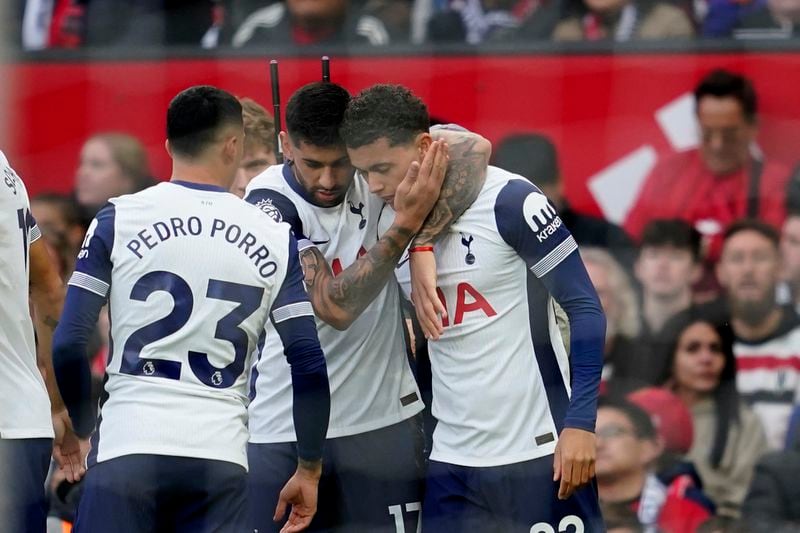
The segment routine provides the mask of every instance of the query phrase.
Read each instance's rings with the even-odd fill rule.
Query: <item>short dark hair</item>
[[[728,226],[724,233],[723,242],[727,242],[733,236],[744,231],[753,231],[768,239],[778,250],[780,243],[780,234],[776,229],[764,222],[757,219],[749,218],[743,218],[735,221]]]
[[[680,219],[657,219],[651,221],[644,227],[640,244],[640,250],[646,247],[658,247],[671,246],[680,249],[684,249],[689,251],[696,262],[700,259],[701,240],[702,240],[701,234],[689,223]]]
[[[341,130],[342,137],[349,148],[358,148],[372,143],[382,138],[386,138],[391,146],[411,143],[419,133],[427,132],[430,127],[430,119],[426,105],[407,88],[399,85],[378,84],[364,90],[353,98],[346,112]]]
[[[694,91],[695,102],[698,107],[701,99],[706,96],[720,97],[732,97],[740,103],[745,119],[751,123],[755,121],[757,110],[757,96],[753,85],[750,80],[743,76],[723,69],[716,69],[707,74],[699,83]]]
[[[286,119],[287,131],[293,142],[298,144],[302,142],[319,147],[339,146],[344,145],[339,132],[345,112],[350,101],[350,95],[347,90],[339,85],[328,82],[313,82],[298,89],[290,98],[286,108]]]
[[[167,113],[167,137],[172,151],[178,155],[191,158],[198,156],[213,142],[220,129],[228,125],[243,126],[242,105],[232,94],[212,86],[193,86],[181,92],[171,100]]]
[[[643,409],[637,405],[625,399],[605,396],[601,396],[598,401],[598,410],[601,408],[607,408],[616,410],[622,412],[626,418],[630,421],[635,434],[638,439],[656,440],[658,435],[650,415]]]
[[[530,181],[534,181],[538,184],[554,184],[558,182],[560,177],[556,150],[555,146],[547,136],[532,133],[511,135],[501,141],[494,157],[494,164],[505,170],[522,176]]]

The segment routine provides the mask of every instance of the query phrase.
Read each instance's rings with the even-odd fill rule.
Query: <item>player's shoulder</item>
[[[263,189],[282,191],[289,189],[283,175],[285,165],[280,164],[270,166],[251,180],[246,188],[245,197],[254,190]]]
[[[495,203],[500,204],[507,207],[524,202],[527,197],[532,194],[544,197],[542,191],[533,183],[527,179],[521,176],[497,167],[490,166],[488,170],[486,183],[484,186],[484,191],[495,199]]]

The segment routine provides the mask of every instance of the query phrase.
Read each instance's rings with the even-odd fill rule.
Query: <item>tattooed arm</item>
[[[447,148],[441,141],[432,144],[421,164],[413,163],[403,181],[397,188],[394,202],[396,214],[393,224],[369,251],[337,276],[333,275],[330,267],[321,252],[313,246],[305,247],[301,245],[300,258],[307,290],[317,316],[337,329],[346,329],[377,296],[391,277],[402,254],[422,224],[435,202],[447,168]]]
[[[64,404],[56,384],[51,355],[52,340],[64,302],[64,287],[58,275],[52,267],[52,260],[44,242],[38,240],[30,245],[30,295],[33,304],[35,328],[38,340],[37,357],[37,364],[45,382],[50,400],[52,413],[64,408]]]
[[[42,238],[31,243],[29,251],[30,263],[30,297],[33,305],[35,329],[38,337],[37,356],[37,365],[43,377],[51,405],[51,416],[55,432],[54,447],[54,456],[65,472],[69,481],[77,481],[83,475],[84,471],[79,442],[73,430],[71,421],[57,384],[52,359],[52,345],[53,337],[64,302],[65,290],[60,278],[52,265],[53,261]]]
[[[449,143],[451,156],[447,172],[438,201],[414,241],[414,246],[430,246],[440,237],[446,233],[454,221],[458,219],[475,200],[485,181],[488,162],[491,152],[491,144],[481,136],[462,129],[447,127],[432,129],[432,135]],[[428,339],[437,340],[443,331],[441,316],[446,315],[446,310],[436,294],[437,281],[435,260],[432,253],[413,253],[410,258],[410,262],[412,289],[411,296],[422,331]]]
[[[415,238],[414,246],[431,245],[445,234],[454,221],[458,219],[475,200],[485,182],[488,162],[491,154],[491,143],[480,135],[467,131],[439,128],[434,128],[431,133],[434,138],[443,140],[449,144],[450,161],[438,201]]]

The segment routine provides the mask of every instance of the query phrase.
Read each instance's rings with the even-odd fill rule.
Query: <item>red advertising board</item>
[[[372,57],[332,58],[332,79],[354,92],[377,82],[406,84],[426,101],[433,115],[481,132],[496,143],[509,133],[538,131],[547,134],[557,143],[568,195],[579,210],[598,212],[598,205],[586,181],[645,145],[655,154],[675,149],[676,134],[657,120],[657,112],[686,94],[706,71],[721,66],[744,73],[754,80],[760,98],[761,124],[760,144],[767,155],[792,164],[800,159],[800,53],[772,52],[766,53],[663,53],[604,55],[508,55]],[[163,148],[165,111],[171,96],[193,84],[214,84],[240,95],[250,96],[271,109],[267,60],[244,58],[156,60],[19,62],[1,66],[2,79],[11,81],[4,120],[7,127],[0,145],[29,185],[30,193],[70,190],[79,150],[86,137],[97,131],[126,131],[140,138],[146,145],[155,176],[169,178],[169,161]],[[281,61],[281,78],[284,103],[294,89],[319,77],[319,63],[317,59],[291,58]]]

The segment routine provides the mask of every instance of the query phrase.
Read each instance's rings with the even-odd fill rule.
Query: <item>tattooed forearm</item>
[[[45,326],[49,327],[52,331],[56,331],[55,330],[58,325],[58,320],[57,320],[51,316],[47,315],[42,321]]]
[[[491,146],[483,137],[468,133],[459,133],[454,141],[450,141],[450,160],[439,198],[414,241],[414,245],[429,245],[446,233],[452,223],[461,216],[477,197],[486,179],[486,172]],[[452,137],[454,133],[450,132],[447,137]]]
[[[414,234],[409,229],[393,225],[370,249],[367,253],[335,277],[319,249],[311,248],[303,251],[300,255],[306,283],[315,312],[320,318],[338,329],[345,329],[355,320],[380,292],[393,274],[395,267]]]

